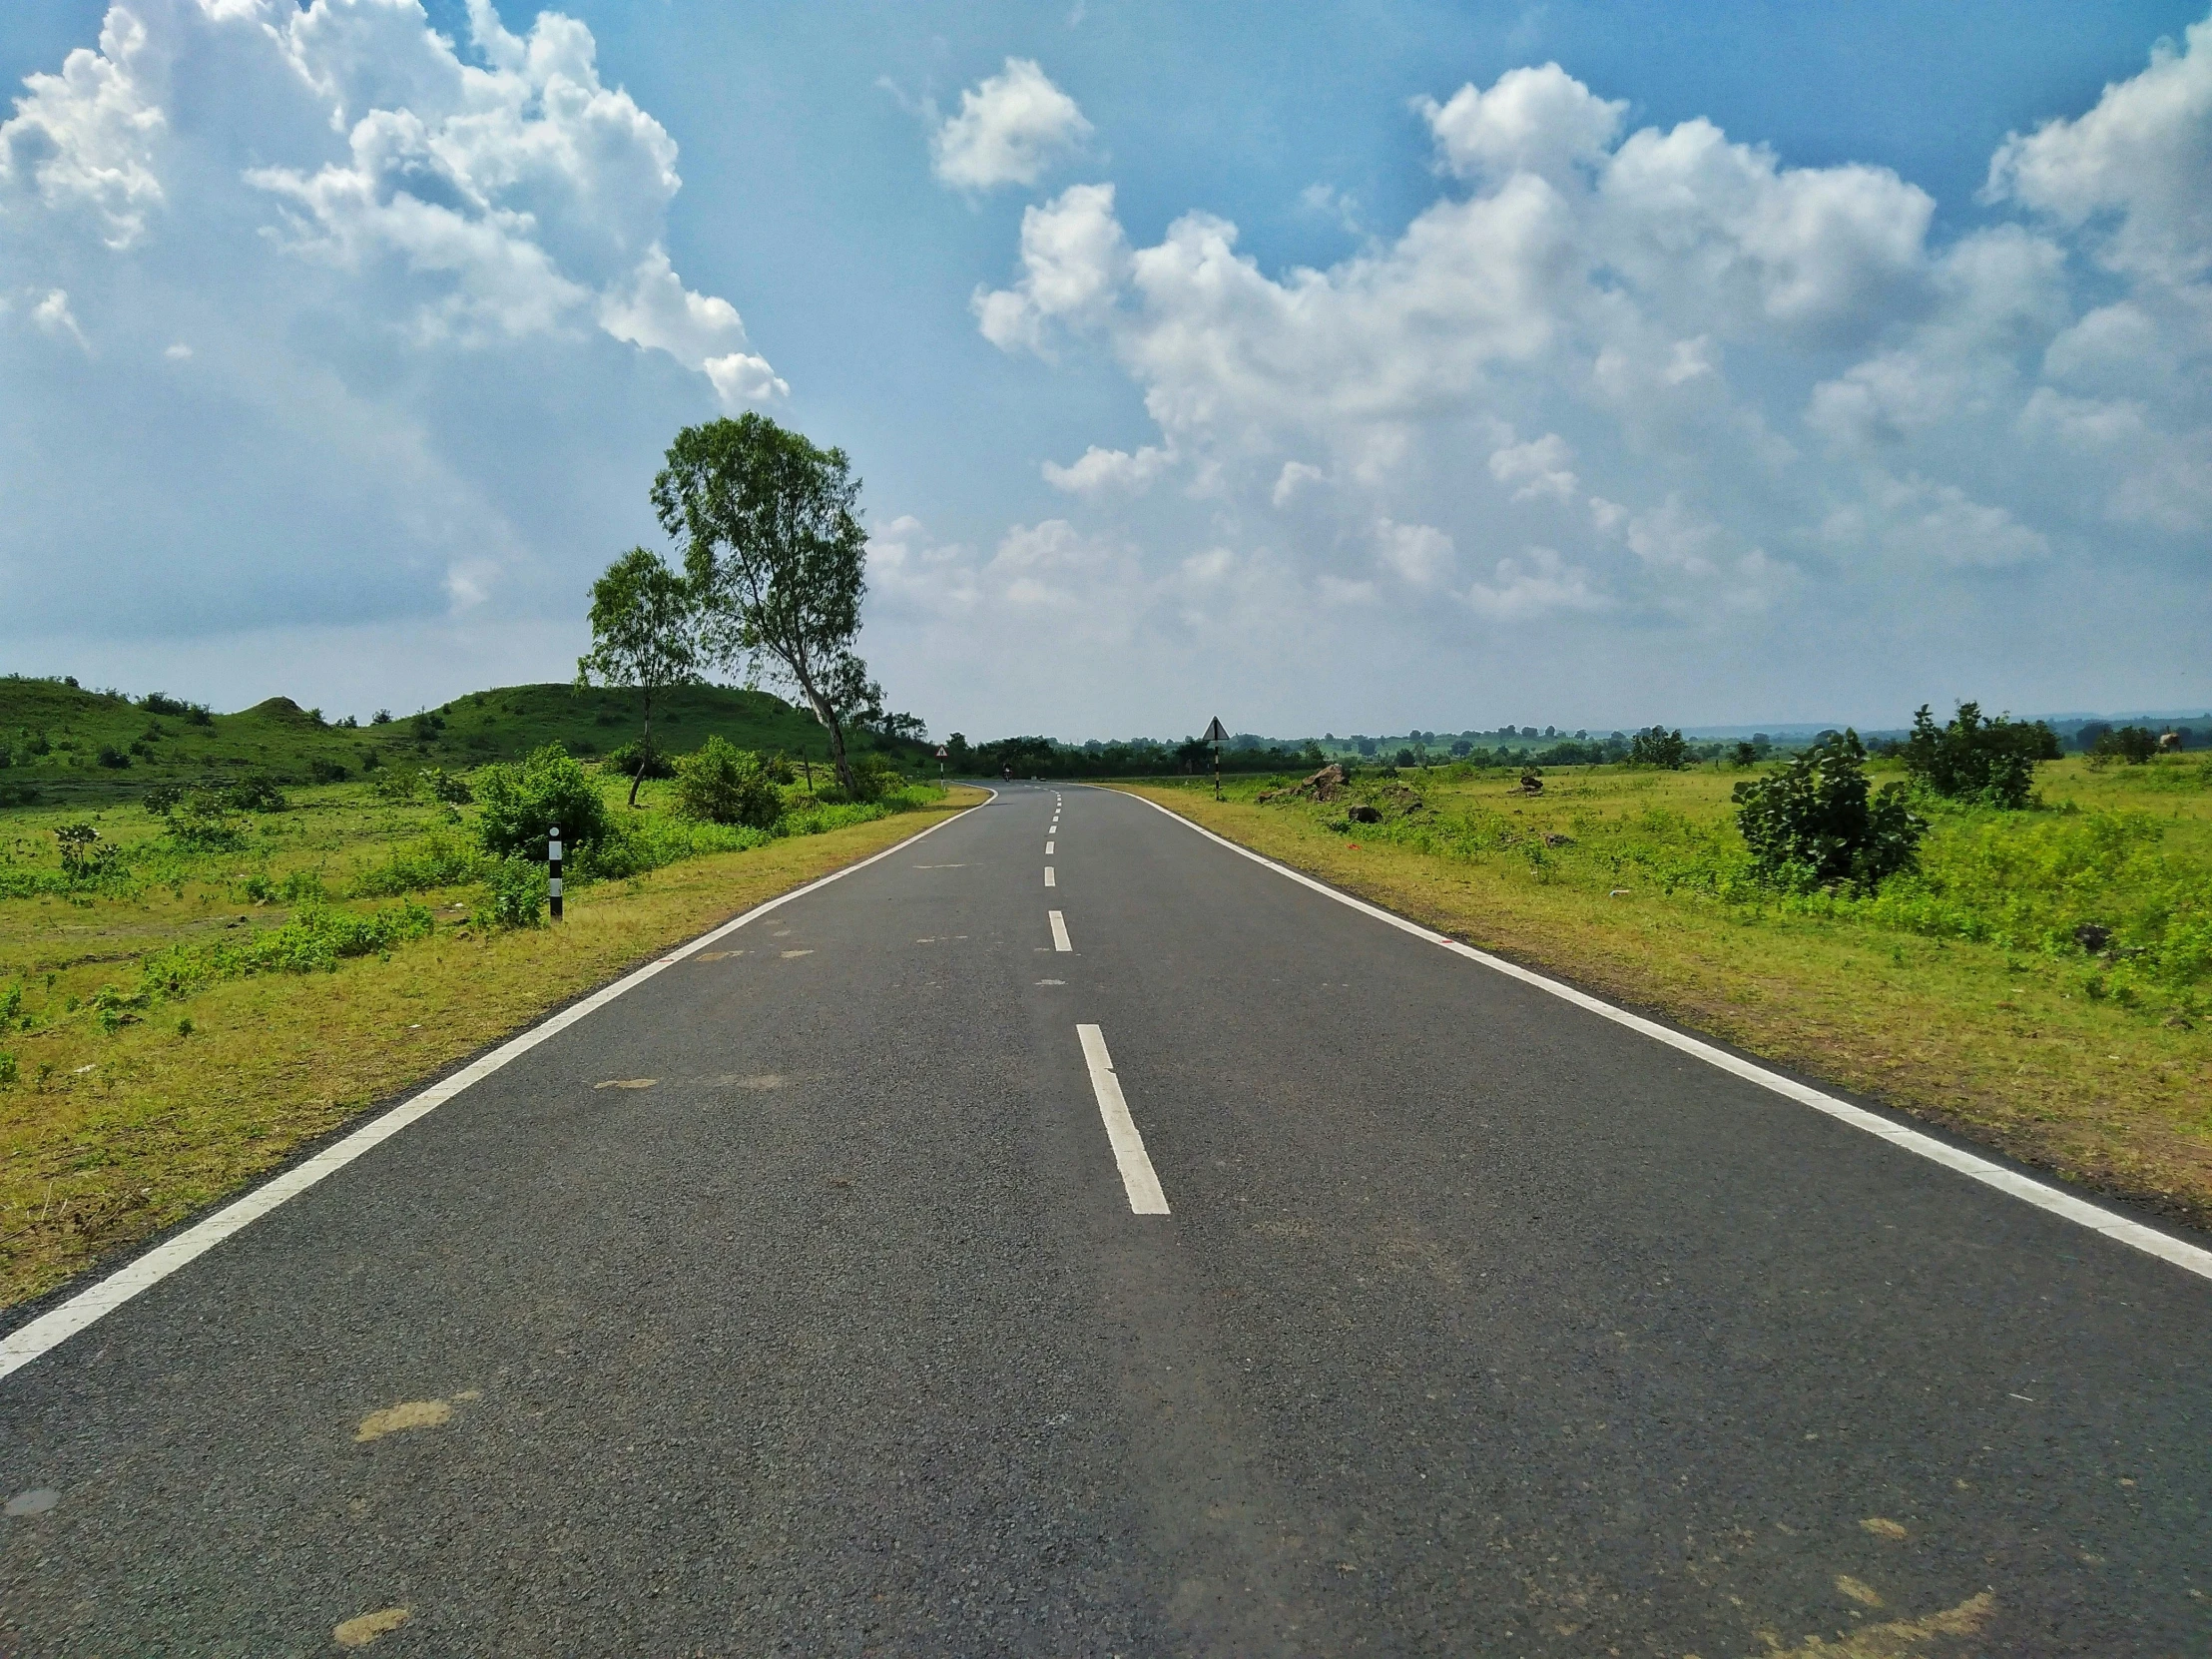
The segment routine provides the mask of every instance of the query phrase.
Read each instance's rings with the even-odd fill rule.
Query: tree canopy
[[[755,412],[683,429],[667,452],[667,464],[654,480],[652,499],[662,527],[685,548],[686,576],[700,608],[703,649],[711,659],[767,670],[796,690],[828,731],[837,781],[849,794],[855,787],[843,737],[850,721],[881,716],[881,694],[853,649],[864,590],[865,535],[856,510],[860,487],[842,450],[823,447]]]
[[[697,598],[690,583],[655,554],[639,546],[615,560],[593,585],[590,615],[594,646],[578,663],[578,683],[588,685],[595,676],[604,683],[637,688],[644,702],[644,727],[630,792],[630,805],[635,806],[639,785],[655,759],[650,736],[654,698],[661,689],[698,680],[701,655]]]

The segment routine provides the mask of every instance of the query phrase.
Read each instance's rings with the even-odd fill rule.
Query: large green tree
[[[652,499],[664,529],[684,546],[687,575],[700,604],[705,648],[717,660],[767,670],[797,691],[828,732],[837,781],[849,795],[855,786],[845,747],[845,725],[881,702],[853,648],[864,589],[865,535],[856,512],[860,485],[841,449],[824,449],[755,412],[680,431],[653,486]]]
[[[643,698],[644,726],[628,802],[634,809],[640,784],[653,756],[650,732],[654,701],[661,690],[699,680],[701,649],[698,601],[691,584],[659,556],[641,547],[620,556],[593,585],[590,615],[594,646],[578,663],[578,684],[602,683],[635,688]]]

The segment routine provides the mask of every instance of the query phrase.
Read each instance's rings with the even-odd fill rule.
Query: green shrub
[[[384,861],[357,873],[350,888],[357,897],[392,896],[454,886],[475,880],[485,871],[485,853],[453,833],[435,832],[408,845],[394,849]]]
[[[1629,764],[1669,770],[1680,770],[1687,762],[1687,743],[1680,729],[1671,731],[1656,725],[1633,734],[1630,743]]]
[[[1789,890],[1808,891],[1845,883],[1870,891],[1893,873],[1911,866],[1928,823],[1908,809],[1905,785],[1893,783],[1873,797],[1863,770],[1866,753],[1855,732],[1849,731],[1798,754],[1785,768],[1766,778],[1737,784],[1732,792],[1739,829],[1760,878]]]
[[[767,829],[782,815],[783,799],[758,753],[739,750],[718,735],[710,737],[700,750],[677,761],[677,813],[683,817],[718,824]]]
[[[484,848],[498,857],[522,855],[544,862],[550,827],[560,827],[566,844],[582,849],[606,835],[611,816],[594,780],[557,741],[538,749],[521,763],[489,765],[478,774],[476,792],[480,807],[478,832]]]
[[[317,903],[324,902],[327,896],[323,877],[319,871],[301,869],[288,872],[276,889],[278,897],[286,904]]]
[[[240,778],[211,786],[208,792],[219,798],[223,804],[236,811],[247,812],[279,813],[287,811],[290,805],[273,778],[263,774],[248,774]]]
[[[198,791],[187,795],[179,807],[167,816],[168,832],[179,847],[193,851],[236,850],[246,842],[245,826],[227,816],[222,795],[212,791]]]
[[[111,744],[103,744],[98,749],[95,757],[97,766],[110,769],[125,769],[131,766],[132,762],[129,754],[116,748]]]
[[[2028,806],[2031,796],[2033,768],[2037,761],[2060,757],[2057,735],[2043,722],[2015,722],[2004,716],[1985,721],[1975,703],[1960,704],[1950,722],[1938,728],[1926,704],[1917,712],[1912,733],[1900,751],[1911,776],[1937,796],[2015,810]]]
[[[854,798],[860,802],[872,802],[903,789],[906,782],[881,756],[870,753],[851,758],[850,764],[854,785]]]
[[[0,1049],[0,1087],[11,1086],[17,1081],[19,1074],[19,1066],[16,1056],[11,1052]]]
[[[435,920],[425,907],[411,902],[364,914],[310,901],[302,905],[282,926],[252,931],[242,939],[176,946],[147,955],[142,964],[143,991],[153,996],[181,995],[207,982],[277,972],[298,973],[333,971],[341,959],[386,951],[397,943],[429,935]]]
[[[437,767],[426,767],[419,774],[422,786],[433,799],[448,807],[458,807],[473,804],[474,796],[468,784],[460,777]]]
[[[2157,737],[2145,727],[2127,726],[2101,733],[2090,751],[2093,760],[2119,759],[2130,765],[2144,765],[2157,754]]]
[[[495,860],[486,870],[484,895],[471,912],[471,922],[490,931],[539,926],[543,922],[549,894],[546,869],[524,857],[510,855]]]
[[[349,768],[325,757],[315,757],[309,761],[309,776],[315,784],[332,784],[345,781],[350,775]]]
[[[677,763],[665,752],[649,741],[641,739],[625,743],[610,751],[605,759],[607,767],[628,779],[639,778],[642,761],[644,779],[665,780],[677,776]]]

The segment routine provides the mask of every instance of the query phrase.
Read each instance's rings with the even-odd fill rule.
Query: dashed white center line
[[[1062,912],[1055,909],[1047,912],[1056,952],[1072,952],[1072,947]]]
[[[1054,840],[1048,839],[1045,847],[1045,851],[1048,856],[1054,854]]]
[[[1141,1215],[1166,1215],[1171,1213],[1154,1168],[1127,1105],[1098,1024],[1079,1024],[1077,1029],[1101,1113],[1133,1213]]]
[[[1048,888],[1056,887],[1055,871],[1052,866],[1047,865],[1044,870],[1044,885]]]

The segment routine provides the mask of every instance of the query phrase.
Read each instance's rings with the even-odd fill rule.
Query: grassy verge
[[[1220,805],[1200,783],[1125,785],[1217,832],[1415,920],[1913,1113],[2088,1188],[2140,1201],[2193,1226],[2212,1229],[2212,1037],[2202,1010],[2205,895],[2212,890],[2212,792],[2190,774],[2119,768],[2098,775],[2071,761],[2045,770],[2043,812],[1939,816],[1924,853],[1925,872],[1888,902],[1857,906],[1781,900],[1742,883],[1724,773],[1654,774],[1602,768],[1552,774],[1541,797],[1520,797],[1498,776],[1410,774],[1369,787],[1386,809],[1381,824],[1347,823],[1342,806],[1255,799],[1270,781],[1239,782]],[[2072,929],[2100,917],[2114,927],[2109,949],[2084,950]]]
[[[937,803],[892,816],[674,861],[640,876],[574,889],[561,926],[499,931],[467,926],[458,890],[435,887],[388,906],[307,897],[350,891],[390,848],[431,822],[423,810],[387,808],[358,791],[322,791],[257,830],[254,845],[167,864],[152,851],[129,866],[133,879],[104,891],[34,893],[0,902],[0,1013],[16,989],[15,1032],[0,1040],[18,1059],[15,1082],[0,1089],[0,1307],[34,1296],[256,1180],[302,1145],[652,954],[762,900],[878,850],[983,798],[957,788]],[[127,1006],[148,965],[184,948],[211,957],[224,940],[264,940],[328,926],[327,918],[390,915],[409,905],[433,923],[419,935],[403,927],[338,961],[209,980],[177,999]],[[19,846],[34,845],[43,823],[15,814],[5,825]],[[155,830],[118,813],[103,830],[124,842]],[[285,917],[286,887],[299,902]]]

